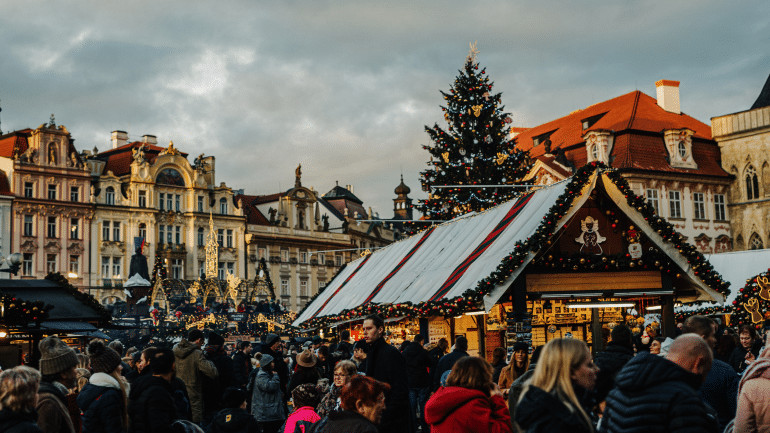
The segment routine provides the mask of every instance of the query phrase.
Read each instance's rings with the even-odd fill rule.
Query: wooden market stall
[[[471,353],[484,354],[499,346],[509,347],[519,339],[539,345],[556,336],[582,338],[596,350],[602,347],[604,336],[615,323],[628,319],[628,310],[641,317],[657,308],[662,320],[663,334],[674,335],[674,302],[722,301],[728,292],[726,283],[697,250],[689,244],[641,198],[636,196],[616,170],[589,164],[568,180],[532,191],[478,214],[469,214],[429,229],[349,263],[299,314],[293,326],[315,328],[359,320],[372,313],[419,322],[419,330],[432,342],[443,336],[453,342],[458,334],[468,337]]]

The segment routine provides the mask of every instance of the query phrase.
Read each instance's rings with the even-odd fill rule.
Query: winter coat
[[[179,418],[174,400],[172,384],[161,377],[149,375],[143,375],[136,379],[130,390],[129,397],[128,411],[130,420],[129,427],[129,433],[169,433],[173,421]]]
[[[439,360],[435,369],[433,373],[433,390],[439,389],[441,377],[445,371],[451,370],[458,359],[469,355],[464,351],[454,350],[454,351],[443,356]]]
[[[596,382],[596,398],[600,402],[605,400],[608,393],[615,386],[615,378],[617,374],[634,356],[634,351],[630,346],[626,346],[610,342],[605,350],[596,354],[594,358],[594,363],[599,369]]]
[[[412,342],[406,348],[403,353],[405,359],[407,370],[407,382],[409,388],[429,388],[431,384],[430,370],[434,367],[435,362],[426,349],[420,344],[416,342]]]
[[[306,433],[314,423],[318,422],[321,418],[314,410],[314,408],[307,406],[303,406],[293,411],[289,416],[285,424],[284,430],[278,432],[281,433]]]
[[[232,356],[233,366],[233,381],[234,385],[243,388],[245,388],[248,382],[249,375],[252,369],[251,358],[248,354],[246,354],[239,350]]]
[[[759,351],[761,347],[761,342],[757,339],[750,349],[747,349],[742,346],[739,346],[735,348],[730,356],[728,363],[734,368],[736,372],[741,373],[745,370],[748,365],[746,362],[745,356],[749,353],[749,351],[753,354],[755,358],[759,356]]]
[[[123,433],[127,431],[127,426],[123,425],[123,417],[126,399],[117,380],[106,373],[94,373],[78,395],[77,402],[82,414],[82,433]]]
[[[512,433],[512,425],[504,399],[498,395],[489,397],[483,391],[453,386],[439,388],[427,402],[425,408],[425,422],[431,426],[431,433]]]
[[[44,433],[75,433],[75,429],[71,417],[67,408],[67,402],[64,392],[60,387],[66,389],[61,385],[57,383],[41,382],[38,392],[38,402],[36,408],[38,415],[38,426]]]
[[[511,419],[515,421],[515,410],[526,383],[527,383],[534,373],[536,364],[532,362],[526,372],[516,379],[514,381],[509,390],[508,397],[508,406]]]
[[[14,412],[7,408],[4,409],[0,411],[0,432],[7,433],[42,433],[42,432],[35,422],[36,420],[36,413],[28,413]]]
[[[208,346],[204,352],[205,358],[213,363],[218,373],[218,378],[211,378],[205,375],[201,377],[202,382],[204,417],[208,422],[211,416],[223,408],[221,400],[225,389],[230,386],[234,385],[233,378],[233,360],[227,356],[223,349],[218,346]]]
[[[306,367],[298,366],[297,369],[292,376],[288,386],[288,392],[291,393],[294,389],[300,385],[305,384],[309,384],[316,385],[321,377],[320,373],[316,367]]]
[[[205,358],[203,352],[198,345],[182,339],[173,349],[176,360],[176,376],[182,380],[186,385],[192,411],[192,421],[198,423],[202,421],[203,413],[202,378],[203,375],[216,379],[218,375],[217,369],[213,363]]]
[[[496,364],[492,364],[493,372],[492,380],[495,384],[499,382],[500,375],[502,371],[508,364],[506,364],[505,359],[500,359]]]
[[[734,432],[739,433],[747,432],[770,433],[770,387],[770,361],[767,357],[766,349],[762,358],[758,358],[744,373],[739,385],[739,393],[737,411],[734,423]]]
[[[404,357],[396,348],[386,343],[384,339],[380,338],[371,344],[367,359],[367,370],[366,375],[372,378],[389,384],[391,388],[386,394],[385,402],[386,406],[378,429],[379,433],[407,433],[413,431],[412,422],[414,418],[409,403],[409,397],[407,379],[405,374],[406,364]]]
[[[370,421],[362,415],[356,412],[348,411],[335,411],[314,424],[306,433],[378,433],[377,427]]]
[[[255,383],[253,387],[251,413],[258,422],[283,421],[286,417],[280,385],[280,379],[276,372],[268,372],[260,368],[255,378]]]
[[[725,426],[734,418],[737,409],[738,387],[740,377],[730,365],[717,359],[714,359],[710,370],[705,380],[701,386],[699,392],[703,400],[717,413],[717,417],[719,424],[719,431],[723,431]]]
[[[515,415],[515,423],[524,431],[531,433],[591,433],[593,429],[578,410],[569,407],[555,394],[546,392],[540,388],[530,385],[525,389],[522,397],[516,408]]]
[[[288,401],[290,395],[288,392],[288,387],[290,371],[288,366],[284,360],[284,357],[282,353],[278,353],[265,346],[264,346],[261,353],[264,355],[270,355],[273,359],[273,371],[277,373],[280,380],[280,387],[284,401]]]
[[[509,389],[515,380],[521,375],[525,374],[529,367],[529,363],[528,362],[525,364],[523,369],[517,369],[516,367],[515,360],[502,369],[497,382],[500,388],[507,393]]]
[[[333,411],[341,410],[340,405],[339,399],[341,392],[341,388],[332,383],[328,391],[324,396],[318,406],[316,410],[319,416],[323,417],[326,416]]]
[[[227,408],[216,413],[213,417],[206,431],[209,433],[260,433],[259,426],[253,416],[243,409],[239,408]]]
[[[665,358],[648,354],[638,354],[616,375],[616,386],[607,396],[601,431],[609,433],[621,432],[626,433],[661,431],[675,433],[696,432],[717,432],[718,426],[715,413],[703,402],[697,390],[701,382],[701,377],[687,371]],[[518,418],[520,408],[516,410]]]

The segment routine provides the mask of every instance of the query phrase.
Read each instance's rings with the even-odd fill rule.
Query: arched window
[[[600,151],[599,146],[598,144],[594,144],[591,149],[591,152],[593,161],[599,161],[600,157]]]
[[[114,187],[110,186],[105,189],[105,201],[107,205],[114,205],[115,203],[115,192]]]
[[[228,213],[228,209],[227,202],[226,198],[221,198],[220,201],[220,213],[222,214],[226,214]]]
[[[746,195],[748,200],[759,198],[759,185],[757,173],[752,165],[749,165],[746,170],[744,176],[746,187]]]
[[[764,249],[762,240],[758,234],[757,233],[753,233],[750,238],[748,248],[749,250],[753,250]]]
[[[138,234],[140,238],[146,239],[146,224],[144,223],[140,223],[138,227]]]
[[[681,140],[678,144],[678,151],[679,155],[682,160],[686,159],[687,153],[687,147],[685,142]]]

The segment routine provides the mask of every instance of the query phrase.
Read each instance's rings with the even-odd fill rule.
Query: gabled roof
[[[103,172],[112,171],[114,175],[119,176],[125,175],[130,173],[130,166],[133,161],[133,155],[132,151],[144,145],[145,159],[152,165],[160,152],[166,149],[150,143],[137,142],[128,143],[119,147],[101,152],[97,154],[97,158],[107,161]],[[187,158],[188,154],[183,152],[179,152],[183,157]]]
[[[362,316],[374,312],[386,315],[451,315],[479,307],[482,302],[487,310],[494,305],[540,250],[541,246],[573,217],[595,190],[600,188],[615,204],[682,272],[688,289],[693,289],[700,299],[723,299],[727,289],[719,274],[714,272],[696,249],[685,242],[669,240],[679,237],[669,223],[651,217],[652,210],[642,207],[647,214],[637,210],[645,200],[631,193],[626,181],[615,171],[597,168],[593,165],[584,167],[569,181],[563,181],[528,193],[481,213],[463,216],[387,246],[349,264],[307,305],[292,325],[306,327]]]
[[[242,201],[243,208],[247,224],[270,225],[269,221],[256,206],[258,199],[265,196],[255,196],[242,194],[234,197],[235,202],[239,199]]]
[[[351,191],[346,188],[336,185],[335,187],[324,195],[323,194],[323,198],[327,200],[333,200],[342,199],[349,200],[358,204],[363,204],[362,200],[355,196]]]
[[[28,137],[32,130],[30,129],[23,129],[25,130],[14,131],[10,133],[0,136],[0,157],[12,158],[13,154],[14,148],[18,146],[20,154],[24,152],[28,149]]]
[[[6,293],[15,295],[17,298],[28,301],[42,301],[53,306],[48,315],[47,321],[68,321],[79,320],[88,321],[99,320],[101,317],[100,313],[82,301],[55,282],[47,280],[16,280],[0,279],[0,290]]]
[[[0,195],[11,196],[13,195],[13,192],[12,192],[7,174],[1,170],[0,171]]]
[[[751,107],[751,109],[762,108],[770,105],[770,74],[768,77],[757,99]]]
[[[712,139],[710,126],[687,115],[669,112],[657,105],[657,100],[639,91],[634,91],[591,106],[522,132],[514,138],[517,148],[529,151],[531,157],[541,159],[548,153],[545,144],[534,146],[533,139],[549,133],[551,155],[561,149],[576,167],[584,166],[587,162],[584,136],[591,131],[611,131],[615,137],[611,155],[611,166],[615,168],[646,170],[725,177],[730,176],[720,166],[721,159],[718,145]],[[692,154],[698,169],[672,168],[666,159],[668,155],[663,138],[663,130],[684,129],[694,130]],[[583,130],[583,120],[591,120],[593,125]]]

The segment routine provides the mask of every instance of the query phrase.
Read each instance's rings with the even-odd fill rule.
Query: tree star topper
[[[473,41],[475,42],[469,43],[469,47],[470,47],[468,55],[468,59],[472,61],[475,61],[478,54],[479,54],[479,50],[477,48],[477,41]]]

